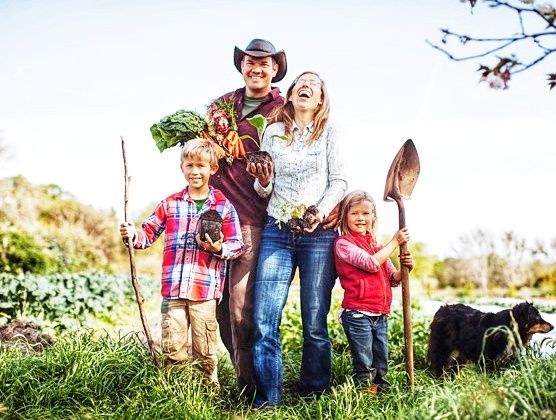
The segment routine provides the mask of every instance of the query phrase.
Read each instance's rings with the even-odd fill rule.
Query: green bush
[[[41,274],[55,271],[59,268],[56,260],[44,252],[42,248],[29,233],[22,231],[8,231],[0,232],[0,272],[12,273],[17,274],[21,273],[32,272]]]
[[[99,315],[108,313],[119,304],[134,300],[134,293],[129,278],[101,273],[92,272],[88,273],[41,275],[34,275],[30,274],[17,276],[4,273],[0,273],[0,320],[9,321],[16,318],[29,319],[44,322],[57,329],[61,330],[70,328],[80,325],[91,316]],[[146,288],[142,287],[143,294],[147,296],[152,295],[158,283],[151,281],[146,283]]]

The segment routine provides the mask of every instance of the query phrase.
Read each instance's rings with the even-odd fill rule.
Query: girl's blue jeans
[[[380,384],[384,382],[388,384],[385,378],[387,371],[387,359],[388,355],[387,342],[387,336],[388,332],[387,319],[386,315],[376,316],[369,316],[354,310],[344,310],[341,316],[342,324],[348,340],[352,356],[353,376],[356,383],[374,382]]]
[[[294,233],[283,223],[281,229],[269,215],[261,238],[254,292],[254,340],[253,353],[256,387],[255,406],[280,404],[282,398],[283,376],[281,344],[279,328],[290,285],[297,267],[300,275],[300,301],[303,330],[303,348],[299,390],[302,394],[321,393],[329,389],[331,372],[331,346],[328,334],[327,319],[331,301],[331,292],[337,276],[334,263],[333,244],[337,235],[336,231],[324,230],[319,226],[313,233]]]

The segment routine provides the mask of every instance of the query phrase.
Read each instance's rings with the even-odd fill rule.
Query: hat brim
[[[276,74],[271,81],[274,83],[281,81],[285,77],[287,70],[287,62],[285,52],[281,50],[273,54],[261,51],[252,51],[254,50],[244,51],[236,46],[234,50],[234,64],[237,70],[241,73],[241,62],[244,56],[247,55],[258,58],[265,57],[273,57],[278,65],[278,70]]]

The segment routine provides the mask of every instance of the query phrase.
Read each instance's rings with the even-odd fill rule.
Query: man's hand
[[[207,252],[218,254],[222,253],[222,245],[224,238],[223,232],[220,232],[220,240],[213,242],[208,234],[209,233],[205,234],[205,240],[201,239],[200,234],[196,234],[195,238],[197,243],[199,247]]]
[[[323,228],[326,229],[331,229],[333,230],[337,228],[340,222],[339,217],[340,219],[340,213],[342,201],[340,201],[332,210],[330,213],[322,223]]]

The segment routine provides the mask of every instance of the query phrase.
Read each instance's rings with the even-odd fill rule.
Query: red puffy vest
[[[384,314],[389,314],[392,300],[392,293],[385,261],[377,272],[370,273],[339,259],[335,253],[335,262],[341,285],[344,290],[344,298],[342,302],[342,307],[348,309],[352,309]],[[343,239],[349,241],[372,255],[379,251],[383,245],[372,246],[370,235],[353,234],[355,235],[341,235],[336,240]]]

